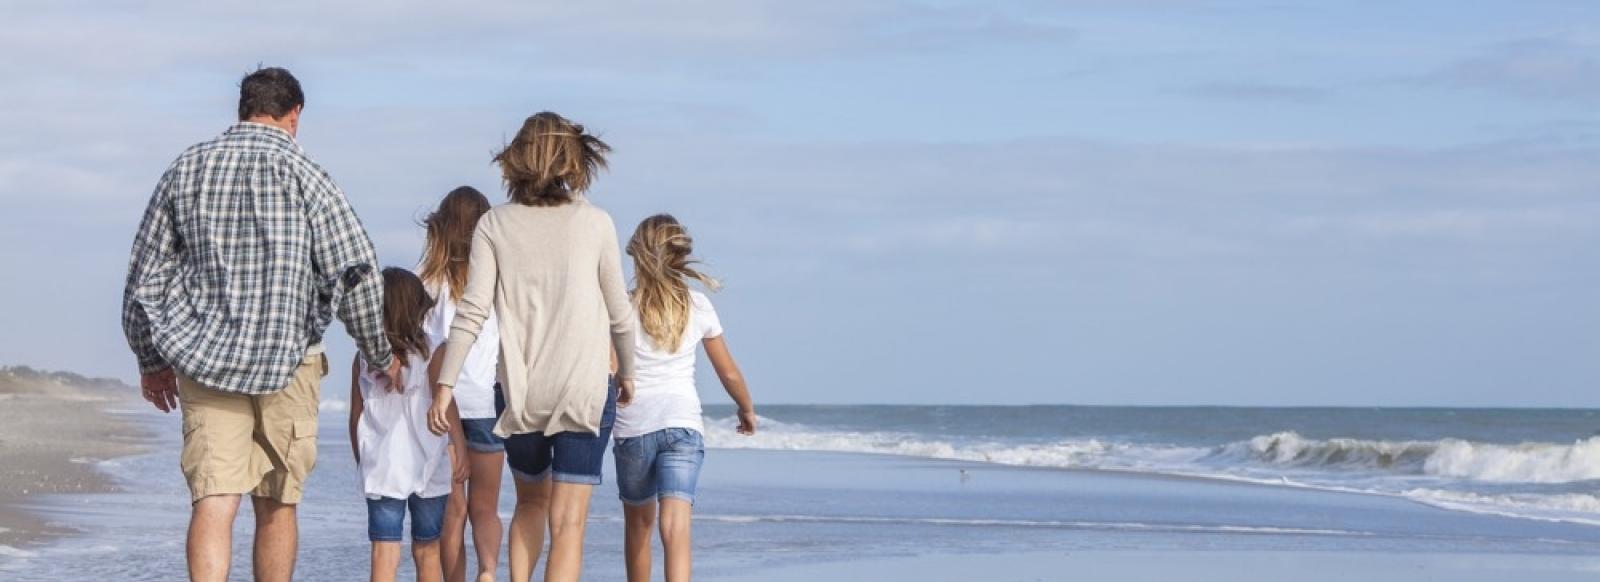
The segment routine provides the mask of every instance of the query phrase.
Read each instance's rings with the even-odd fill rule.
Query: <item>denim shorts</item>
[[[693,504],[698,478],[705,454],[702,435],[695,430],[684,428],[667,428],[638,436],[617,439],[613,448],[620,500],[629,505],[639,505],[669,497],[681,499]]]
[[[384,497],[377,499],[367,499],[369,536],[372,542],[398,542],[403,540],[404,522],[408,507],[411,515],[411,538],[414,543],[432,542],[440,537],[448,495],[425,498],[413,494],[406,500]]]
[[[598,434],[570,431],[547,435],[540,433],[516,434],[504,439],[507,462],[514,477],[523,481],[534,482],[542,480],[549,474],[557,482],[597,485],[602,482],[601,472],[606,445],[614,423],[618,390],[614,380],[608,383],[608,394],[603,411]],[[497,412],[503,412],[503,398],[497,398]]]
[[[493,432],[494,427],[498,420],[497,418],[462,418],[461,422],[467,446],[472,452],[487,453],[496,453],[505,451],[504,440]]]

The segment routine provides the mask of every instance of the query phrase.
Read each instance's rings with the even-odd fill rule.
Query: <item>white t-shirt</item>
[[[719,319],[709,299],[702,293],[690,289],[691,307],[681,344],[671,351],[660,350],[642,328],[635,335],[635,392],[633,401],[629,406],[618,408],[613,431],[615,438],[633,437],[667,428],[687,428],[703,432],[703,421],[701,407],[694,381],[696,347],[703,339],[719,337],[723,332]]]
[[[497,374],[500,340],[496,316],[490,313],[469,353],[454,386],[454,397],[461,417],[467,419],[495,418],[493,388],[497,378]],[[442,285],[428,285],[428,291],[435,299],[435,304],[424,319],[424,329],[429,342],[435,345],[441,345],[447,340],[457,308]]]
[[[363,494],[372,500],[381,497],[405,499],[414,494],[424,497],[435,497],[448,494],[451,489],[451,468],[447,449],[447,437],[433,434],[427,426],[427,413],[433,402],[428,380],[428,360],[420,355],[409,355],[404,373],[404,391],[396,393],[386,390],[387,380],[368,367],[365,358],[361,359],[358,383],[363,401],[363,409],[357,425],[357,444],[359,452]]]

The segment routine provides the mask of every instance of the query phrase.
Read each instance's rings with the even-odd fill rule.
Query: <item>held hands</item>
[[[387,382],[385,390],[392,393],[403,393],[404,389],[403,373],[405,364],[400,357],[391,357],[391,362],[387,369],[380,372]]]
[[[148,374],[142,374],[140,379],[141,393],[143,398],[154,405],[160,411],[167,413],[178,407],[178,391],[175,373],[171,367],[164,370]]]
[[[453,398],[453,390],[449,387],[442,384],[435,384],[433,391],[433,403],[428,414],[428,424],[430,431],[437,435],[445,435],[450,431],[451,425],[449,411]]]
[[[741,409],[737,412],[738,420],[737,433],[743,435],[749,436],[755,434],[758,422],[758,418],[753,408]]]

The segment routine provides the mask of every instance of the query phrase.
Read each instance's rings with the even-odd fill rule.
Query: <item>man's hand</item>
[[[400,357],[396,356],[392,356],[390,366],[380,373],[387,380],[386,391],[393,393],[403,393],[404,389],[403,370],[404,372],[404,363]]]
[[[755,434],[758,422],[758,417],[753,409],[740,409],[737,414],[739,422],[737,429],[738,434],[749,436]]]
[[[632,403],[635,389],[634,379],[619,379],[617,382],[619,391],[617,399],[617,407],[625,407]]]
[[[178,407],[178,392],[175,372],[170,367],[164,370],[148,374],[142,374],[140,382],[142,397],[153,404],[158,410],[167,413]]]
[[[430,431],[437,435],[443,436],[449,432],[451,427],[449,408],[453,398],[453,390],[449,387],[442,384],[436,384],[433,389],[433,404],[428,413],[428,423]]]

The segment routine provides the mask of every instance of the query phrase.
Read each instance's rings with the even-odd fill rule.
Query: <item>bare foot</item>
[[[495,582],[495,576],[494,572],[484,572],[479,574],[476,578],[476,582]]]

